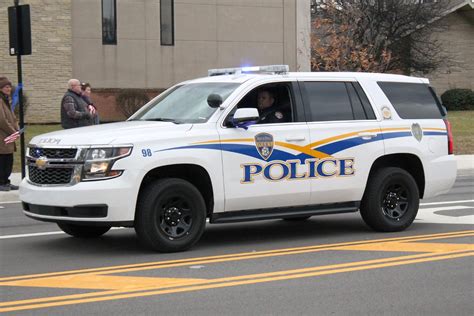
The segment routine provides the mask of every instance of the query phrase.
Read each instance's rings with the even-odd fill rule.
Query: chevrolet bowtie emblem
[[[42,156],[38,158],[37,158],[35,162],[36,165],[38,169],[44,170],[48,164],[48,160],[47,157]]]

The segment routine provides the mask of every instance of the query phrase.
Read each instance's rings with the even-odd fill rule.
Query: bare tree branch
[[[426,73],[432,71],[441,65],[446,58],[439,43],[432,39],[432,34],[444,30],[445,27],[440,19],[449,8],[449,1],[441,1],[430,3],[418,0],[326,0],[320,2],[313,20],[312,49],[312,70],[353,70],[400,72],[408,73],[413,72],[421,72]]]

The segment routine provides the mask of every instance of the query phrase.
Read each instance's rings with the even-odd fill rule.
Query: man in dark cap
[[[19,136],[18,132],[19,128],[14,114],[11,110],[10,95],[11,97],[12,86],[11,82],[5,77],[0,77],[0,191],[18,190],[18,186],[11,184],[9,178],[11,174],[13,165],[13,154],[16,149],[15,142]]]

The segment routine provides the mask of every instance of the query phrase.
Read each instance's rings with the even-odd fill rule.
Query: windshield
[[[130,120],[168,121],[176,123],[201,123],[206,122],[216,109],[209,106],[206,100],[210,94],[216,94],[221,95],[223,102],[240,84],[232,83],[196,83],[178,86],[169,91],[165,92],[162,96],[148,104],[144,110],[131,117]]]

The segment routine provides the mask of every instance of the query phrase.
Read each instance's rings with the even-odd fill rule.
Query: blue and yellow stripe
[[[373,142],[395,138],[412,137],[411,128],[407,127],[402,127],[398,128],[369,129],[337,135],[313,142],[304,146],[278,141],[276,141],[271,155],[267,161],[278,160],[284,161],[291,160],[300,160],[302,164],[306,159],[313,158],[321,159],[331,157],[335,154],[341,151],[361,145]],[[198,142],[185,146],[170,148],[164,150],[189,149],[199,149],[220,150],[239,154],[263,160],[256,147],[254,138],[236,138],[234,139],[214,140]],[[424,136],[447,136],[446,129],[440,128],[426,128],[422,131]],[[369,139],[364,139],[359,135],[362,133],[373,133],[377,135]],[[289,150],[297,152],[296,154],[286,151]]]

